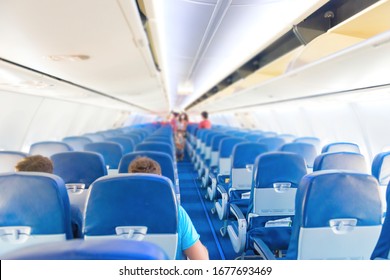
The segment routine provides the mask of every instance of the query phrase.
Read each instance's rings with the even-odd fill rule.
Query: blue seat
[[[364,173],[368,173],[368,167],[365,159],[363,155],[358,153],[350,152],[329,152],[323,153],[318,155],[315,159],[313,166],[313,171],[333,169],[349,170]]]
[[[93,142],[100,142],[105,141],[105,138],[103,134],[99,133],[87,133],[83,135],[81,135],[88,138]]]
[[[230,173],[230,179],[227,185],[217,184],[217,190],[221,198],[215,201],[215,209],[218,215],[219,219],[225,221],[224,225],[221,230],[221,235],[225,235],[230,204],[233,203],[241,208],[242,212],[246,214],[246,209],[249,203],[249,196],[244,198],[245,194],[250,192],[252,184],[253,171],[253,167],[256,157],[268,151],[266,146],[262,144],[250,142],[245,142],[243,143],[239,143],[234,146],[232,153],[232,161]]]
[[[19,248],[36,244],[64,240],[73,238],[71,221],[69,200],[63,180],[59,177],[51,174],[35,172],[18,172],[14,173],[4,173],[0,175],[0,255]]]
[[[118,173],[128,173],[128,167],[131,162],[135,159],[139,157],[147,157],[158,162],[161,168],[162,175],[170,179],[175,188],[175,192],[180,202],[180,195],[179,180],[175,171],[172,157],[166,153],[153,151],[141,151],[129,153],[123,156],[119,164]]]
[[[32,155],[41,155],[46,157],[50,157],[52,155],[56,153],[66,152],[69,151],[73,151],[72,147],[66,143],[65,142],[57,141],[41,141],[43,142],[39,142],[33,143],[30,147],[29,154]]]
[[[101,154],[104,159],[105,164],[108,166],[108,169],[117,169],[121,158],[122,158],[123,152],[122,146],[120,144],[113,142],[93,142],[95,143],[90,143],[85,145],[84,150],[86,151],[95,152]]]
[[[83,151],[75,151],[73,152],[68,152],[55,154],[50,157],[53,163],[53,173],[63,179],[66,185],[71,205],[77,207],[82,214],[85,209],[85,205],[89,186],[97,179],[108,174],[103,157],[99,153]]]
[[[300,181],[307,172],[305,162],[302,156],[294,153],[284,152],[270,152],[264,153],[257,157],[254,167],[254,176],[250,195],[250,199],[247,213],[245,217],[240,208],[231,203],[230,212],[236,221],[231,221],[227,228],[230,240],[236,253],[244,253],[249,250],[253,249],[253,239],[261,237],[264,242],[274,250],[283,250],[287,249],[291,232],[291,228],[287,226],[272,226],[278,225],[277,221],[285,218],[285,222],[281,221],[281,224],[289,224],[295,213],[294,211],[295,195]]]
[[[264,138],[263,134],[259,133],[249,133],[251,134],[247,134],[244,138],[245,139],[252,142],[257,142],[261,139]]]
[[[117,143],[121,145],[123,150],[123,154],[126,154],[134,151],[135,145],[132,139],[128,137],[124,136],[114,136],[116,137],[111,137],[106,140],[107,141],[113,142]]]
[[[386,217],[383,223],[381,232],[378,240],[373,252],[371,256],[371,259],[386,259],[390,260],[390,208],[389,210],[390,204],[390,189],[389,184],[387,187],[386,197],[387,203]]]
[[[15,171],[15,167],[18,162],[28,156],[28,154],[26,153],[15,151],[0,151],[0,173],[8,172],[12,172]]]
[[[62,241],[36,245],[13,251],[3,256],[2,259],[9,260],[166,260],[168,259],[164,251],[159,247],[149,242],[143,241],[137,241],[121,239],[107,240],[86,240],[78,239],[76,240]]]
[[[303,136],[305,137],[298,137],[293,140],[293,142],[304,143],[306,143],[314,145],[316,148],[317,154],[321,152],[321,140],[319,138],[315,137],[307,136]]]
[[[390,152],[388,151],[386,152],[382,152],[376,155],[373,160],[371,168],[371,174],[378,180],[383,212],[385,217],[387,207],[386,192],[387,187],[390,181]]]
[[[280,147],[286,143],[285,139],[280,137],[274,136],[276,137],[266,137],[259,139],[257,143],[263,144],[266,145],[269,151],[275,151],[279,149]]]
[[[246,141],[245,139],[236,137],[228,137],[221,140],[219,145],[218,164],[216,169],[212,172],[209,175],[211,182],[210,186],[207,187],[207,192],[206,196],[209,200],[213,201],[217,199],[217,185],[222,185],[226,187],[230,178],[231,165],[232,163],[231,156],[235,145]]]
[[[381,208],[377,181],[372,175],[348,171],[326,170],[311,173],[303,178],[297,191],[295,207],[295,216],[293,221],[291,238],[285,259],[369,259],[377,241],[381,230]],[[268,259],[274,259],[273,254],[259,237],[255,242],[255,249],[259,254]]]
[[[83,136],[70,136],[62,139],[62,141],[66,143],[71,146],[74,151],[82,151],[84,150],[84,146],[89,143],[92,143],[92,141],[90,138]]]
[[[360,149],[359,147],[356,143],[346,142],[333,142],[335,143],[330,143],[324,146],[322,149],[321,153],[334,152],[349,152],[360,153]]]
[[[317,155],[317,151],[315,146],[312,144],[301,142],[294,142],[290,143],[287,143],[280,147],[280,151],[291,152],[296,153],[300,155],[305,159],[307,168],[313,168],[314,161]]]
[[[210,159],[206,160],[204,163],[203,168],[204,166],[204,171],[202,174],[202,180],[201,187],[203,188],[207,188],[207,187],[210,183],[210,174],[215,172],[216,168],[217,169],[218,165],[220,142],[224,139],[229,137],[228,135],[220,133],[219,133],[211,137],[211,142]]]
[[[164,250],[170,259],[174,259],[176,255],[178,238],[177,230],[178,228],[178,221],[177,202],[171,180],[159,175],[149,174],[117,174],[119,175],[107,176],[99,179],[92,184],[87,202],[83,231],[85,239],[111,239],[115,238],[120,239],[132,239],[149,241],[158,245]]]
[[[149,141],[151,142],[145,142],[141,143],[136,146],[135,151],[153,151],[162,152],[166,153],[171,156],[174,161],[175,159],[175,155],[173,147],[169,144],[161,142],[153,141]]]

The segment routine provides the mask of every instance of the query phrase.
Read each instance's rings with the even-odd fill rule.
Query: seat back
[[[73,238],[72,234],[69,201],[64,183],[60,177],[51,174],[35,172],[18,172],[14,173],[4,173],[0,175],[0,255],[19,248],[39,243],[43,243],[69,239]]]
[[[217,166],[218,164],[219,154],[220,142],[224,139],[229,137],[228,135],[224,134],[218,134],[214,136],[213,135],[211,142],[211,148],[210,163],[210,167]]]
[[[306,162],[306,166],[309,168],[313,168],[314,161],[317,155],[317,151],[315,146],[312,144],[301,142],[293,142],[291,143],[287,143],[282,146],[281,145],[280,151],[291,152],[296,153],[300,155],[304,158]]]
[[[18,162],[28,156],[28,154],[22,152],[14,151],[0,151],[0,173],[8,172],[12,172],[15,171],[15,167]]]
[[[177,202],[171,181],[163,176],[151,174],[120,174],[112,176],[107,176],[99,179],[92,184],[87,202],[83,231],[85,239],[119,238],[132,239],[142,239],[159,245],[166,253],[170,259],[174,259],[177,251],[178,236],[177,232],[178,222]]]
[[[90,143],[85,145],[84,150],[86,151],[95,152],[101,154],[104,159],[105,164],[108,165],[109,169],[117,169],[121,158],[123,154],[123,150],[121,145],[117,143],[113,142],[93,142],[95,143]]]
[[[280,147],[286,143],[284,138],[278,137],[274,136],[276,137],[268,137],[262,138],[258,140],[258,143],[265,144],[267,147],[269,151],[275,151],[279,149]]]
[[[156,245],[145,241],[137,241],[121,239],[86,240],[78,239],[76,240],[62,241],[36,245],[13,251],[3,256],[2,259],[11,260],[167,260],[168,258],[163,250]]]
[[[124,136],[117,136],[113,137],[107,138],[107,141],[113,142],[117,143],[121,145],[123,150],[123,154],[126,154],[134,151],[135,145],[132,139],[128,137]]]
[[[149,151],[164,152],[171,156],[173,160],[175,157],[175,155],[173,147],[169,144],[161,142],[153,141],[149,141],[151,142],[145,142],[141,143],[136,146],[135,151]]]
[[[354,143],[348,142],[333,142],[335,143],[330,143],[324,146],[322,149],[321,153],[334,152],[347,152],[360,153],[360,149],[358,145]]]
[[[387,201],[387,207],[386,216],[384,221],[382,227],[380,235],[373,252],[371,256],[371,259],[388,259],[390,260],[390,211],[390,189],[389,184],[387,187],[386,197]]]
[[[325,170],[334,169],[349,170],[364,173],[368,173],[368,169],[367,164],[363,155],[361,154],[350,152],[329,152],[323,153],[318,155],[315,159],[313,167],[313,171]]]
[[[295,208],[295,194],[300,181],[307,172],[305,162],[302,156],[295,153],[285,152],[268,152],[257,157],[254,168],[254,172],[253,183],[251,191],[251,199],[248,210],[248,217],[253,215],[258,216],[270,217],[277,216],[293,216]]]
[[[373,160],[371,168],[371,174],[378,180],[381,199],[382,203],[382,207],[384,214],[385,215],[387,207],[386,192],[387,187],[390,181],[390,152],[383,152],[376,155]]]
[[[71,146],[64,142],[58,141],[41,141],[43,142],[39,142],[33,143],[30,147],[29,154],[32,155],[41,155],[47,157],[49,157],[54,154],[63,152],[72,151],[73,150]]]
[[[293,140],[293,142],[306,143],[314,145],[316,148],[316,150],[317,154],[321,152],[321,140],[319,138],[315,137],[306,136],[304,137],[298,137]]]
[[[250,190],[252,185],[253,167],[256,157],[268,151],[267,146],[258,143],[248,142],[242,142],[244,143],[239,143],[234,146],[232,153],[231,183],[231,188],[238,190]]]
[[[71,137],[66,137],[61,140],[71,146],[74,151],[82,151],[84,150],[84,146],[89,143],[92,143],[92,141],[90,138],[83,136],[69,136]]]
[[[245,139],[236,137],[228,137],[226,138],[221,140],[220,144],[219,145],[218,168],[218,173],[224,175],[229,175],[231,171],[232,162],[231,159],[232,153],[234,148],[236,144],[241,143],[245,141]]]
[[[369,259],[379,236],[381,228],[381,208],[377,180],[369,174],[357,173],[352,171],[326,170],[311,173],[303,178],[297,191],[295,216],[292,227],[292,233],[286,257],[290,259]]]

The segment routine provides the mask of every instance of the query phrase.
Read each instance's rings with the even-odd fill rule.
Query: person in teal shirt
[[[176,259],[205,260],[209,259],[207,248],[201,243],[199,234],[197,232],[190,218],[184,208],[180,204],[178,207],[178,248],[176,256]],[[162,174],[160,165],[155,161],[147,157],[138,157],[129,164],[128,171],[130,173],[150,173],[160,175]]]

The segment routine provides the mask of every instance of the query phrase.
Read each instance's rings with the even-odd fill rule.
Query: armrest
[[[256,238],[253,238],[254,245],[254,249],[263,259],[268,260],[274,260],[276,259],[274,255],[267,245],[261,240],[263,239],[258,238],[254,237]]]
[[[228,193],[225,189],[225,187],[221,185],[217,185],[216,189],[220,195],[221,199],[221,201],[216,200],[215,204],[215,208],[218,214],[219,219],[221,220],[225,220],[227,217],[228,206],[228,202],[229,198]]]
[[[234,250],[237,253],[242,253],[244,250],[246,245],[246,241],[247,223],[245,217],[239,207],[234,204],[230,204],[230,210],[231,214],[233,214],[237,221],[237,234],[232,225],[228,225],[227,230],[230,239]]]

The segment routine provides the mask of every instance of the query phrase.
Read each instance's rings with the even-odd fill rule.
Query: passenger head
[[[147,157],[138,157],[132,161],[129,165],[128,170],[129,173],[148,173],[160,175],[162,174],[161,169],[159,163]]]
[[[180,122],[181,121],[185,121],[188,122],[188,115],[185,113],[181,113],[179,117]]]
[[[15,171],[19,171],[38,172],[53,173],[53,165],[52,161],[48,158],[40,155],[32,155],[34,156],[29,156],[19,161],[15,167]]]
[[[201,113],[201,116],[205,119],[209,118],[208,117],[208,112],[204,111]]]

